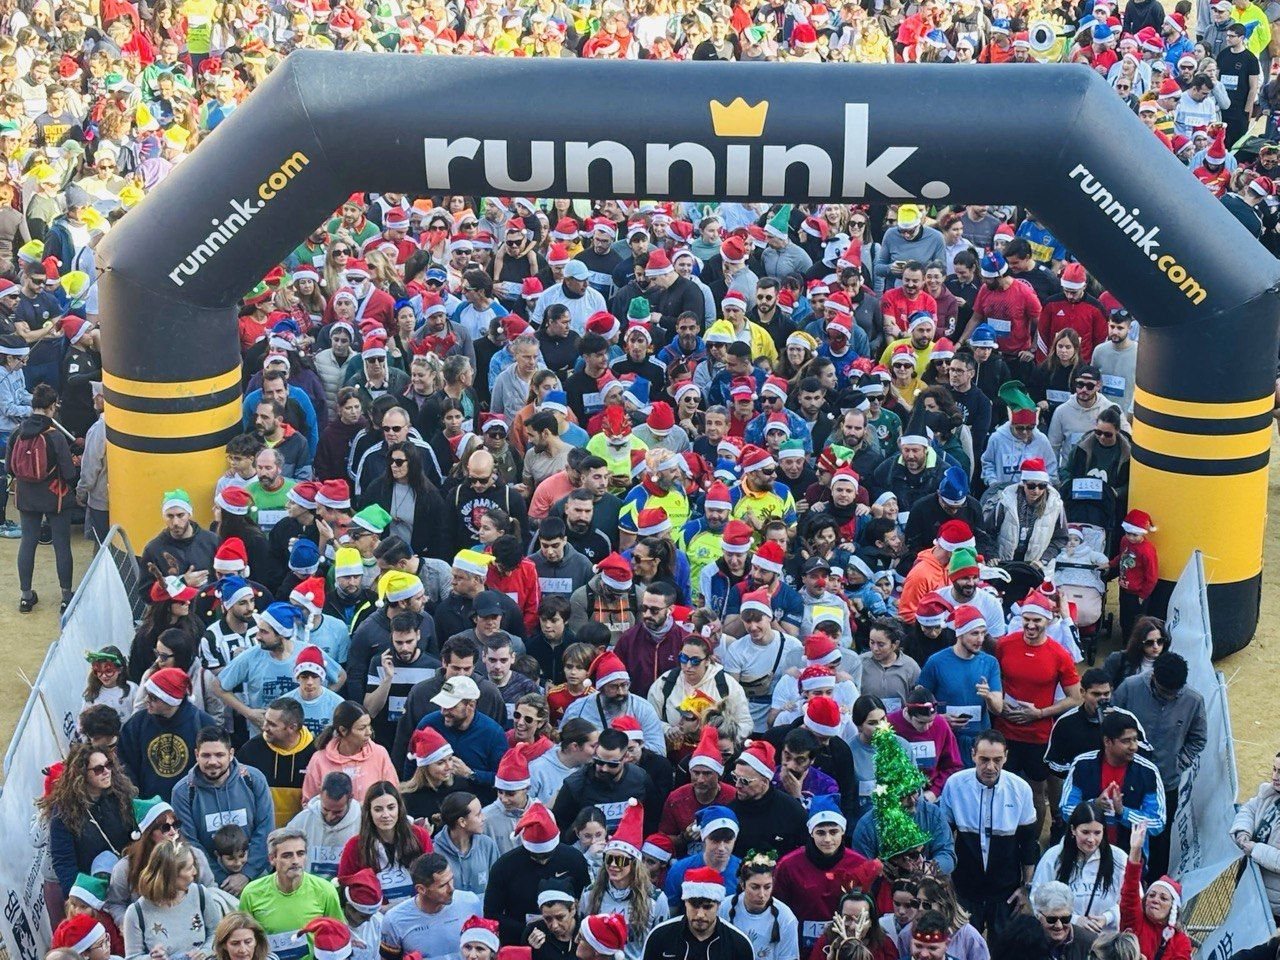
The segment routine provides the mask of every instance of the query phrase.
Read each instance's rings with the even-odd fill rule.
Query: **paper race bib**
[[[242,808],[206,814],[204,818],[206,831],[211,834],[226,825],[237,825],[247,829],[249,825],[249,818],[246,810]]]
[[[1101,478],[1095,477],[1075,478],[1072,482],[1072,497],[1079,500],[1101,500],[1103,493],[1103,482]]]
[[[1125,378],[1119,376],[1108,374],[1103,374],[1101,381],[1101,392],[1106,396],[1110,398],[1121,398],[1125,395],[1126,383]]]
[[[1011,323],[1008,319],[987,318],[986,322],[989,324],[998,335],[1008,335],[1011,331]]]
[[[540,577],[539,580],[540,589],[543,594],[572,594],[574,589],[572,580],[569,578],[557,577]]]
[[[271,509],[267,510],[261,509],[257,511],[258,523],[262,530],[268,530],[282,520],[287,514],[287,510],[283,509]]]
[[[808,945],[810,945],[821,937],[825,931],[827,924],[825,921],[804,921],[802,925],[802,936]]]
[[[897,525],[901,528],[905,528],[910,516],[910,511],[899,510],[897,521]]]
[[[1071,397],[1070,392],[1059,390],[1050,390],[1045,390],[1046,398],[1050,403],[1061,404],[1067,402]]]
[[[377,874],[382,887],[384,903],[394,903],[412,896],[414,892],[413,883],[409,873],[404,867],[398,865],[385,868]]]
[[[267,940],[271,952],[275,954],[280,960],[298,960],[306,955],[308,951],[308,940],[304,937],[295,940],[298,930],[292,930],[268,935]]]
[[[891,697],[883,697],[882,700],[885,706],[886,713],[891,713],[899,710],[903,707],[903,702],[901,698]]]
[[[936,762],[937,754],[936,744],[932,741],[922,741],[918,742],[909,742],[908,747],[911,757],[921,766],[931,766]]]
[[[982,707],[976,705],[954,706],[950,705],[946,707],[946,714],[950,717],[963,717],[966,722],[966,729],[975,725],[980,721]]]

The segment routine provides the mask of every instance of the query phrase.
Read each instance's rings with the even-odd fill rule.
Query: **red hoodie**
[[[855,887],[868,891],[882,871],[880,860],[870,860],[850,849],[843,849],[840,860],[828,870],[820,867],[809,858],[807,845],[784,855],[778,863],[775,875],[774,895],[792,909],[799,923],[803,954],[821,936],[832,917],[838,912],[839,900],[845,891]]]
[[[1138,596],[1144,602],[1153,591],[1158,579],[1158,557],[1154,547],[1148,539],[1136,543],[1126,534],[1122,539],[1120,552],[1116,558],[1111,561],[1111,565],[1118,569],[1121,590]]]
[[[521,609],[527,635],[534,633],[538,628],[539,622],[537,613],[541,598],[540,586],[536,568],[531,560],[523,558],[513,572],[506,574],[500,573],[496,564],[489,564],[486,580],[487,587],[506,594],[514,600]]]

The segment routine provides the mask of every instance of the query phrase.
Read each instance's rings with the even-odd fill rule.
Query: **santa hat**
[[[723,482],[717,480],[712,483],[706,493],[704,500],[704,509],[717,509],[730,510],[732,506],[729,489]]]
[[[812,692],[818,690],[834,690],[836,682],[835,672],[831,667],[819,664],[807,666],[800,674],[799,681],[800,690],[804,692]]]
[[[1205,158],[1206,163],[1217,165],[1225,163],[1227,152],[1225,141],[1226,127],[1219,127],[1215,133],[1212,142],[1206,151]]]
[[[248,566],[247,551],[243,542],[239,537],[228,537],[216,550],[213,564],[215,572],[226,573],[241,571]]]
[[[961,636],[979,628],[988,629],[988,626],[980,610],[972,605],[965,604],[956,608],[952,616],[952,628],[957,637]]]
[[[321,485],[314,481],[302,481],[290,488],[286,496],[289,501],[308,510],[314,511],[317,506],[316,498]]]
[[[768,591],[764,589],[743,593],[740,606],[740,614],[744,615],[748,612],[758,612],[771,619],[773,615],[772,599]]]
[[[917,607],[916,614],[917,622],[923,626],[944,626],[950,618],[952,611],[951,605],[937,593],[931,591],[923,596]]]
[[[1147,890],[1148,894],[1152,890],[1158,888],[1164,889],[1172,899],[1169,916],[1162,934],[1163,938],[1167,940],[1176,932],[1176,926],[1182,903],[1182,888],[1181,883],[1166,874],[1150,884]]]
[[[633,582],[631,566],[629,562],[619,554],[615,552],[605,557],[595,568],[604,584],[616,592],[624,592],[630,590]]]
[[[826,794],[812,797],[808,804],[808,811],[807,830],[811,833],[819,826],[825,824],[836,824],[843,831],[847,826],[847,819],[841,811],[839,806],[840,794]]]
[[[365,336],[362,344],[361,355],[362,359],[373,359],[381,357],[385,358],[387,354],[386,346],[387,338],[385,332],[375,332]]]
[[[752,472],[776,466],[776,461],[765,449],[749,443],[742,451],[739,458],[739,462],[744,472]]]
[[[190,679],[186,671],[176,667],[168,667],[159,670],[152,674],[145,683],[144,688],[149,693],[170,706],[177,706],[181,704],[189,692],[190,686]]]
[[[1050,620],[1054,619],[1055,613],[1052,602],[1040,590],[1033,590],[1020,604],[1020,612],[1024,615],[1031,615]]]
[[[90,914],[79,914],[60,923],[52,937],[52,947],[69,949],[81,954],[85,953],[106,935],[106,931],[102,924]]]
[[[1043,458],[1028,458],[1021,463],[1020,482],[1038,482],[1047,484],[1051,481]]]
[[[709,867],[703,866],[687,870],[683,878],[681,889],[681,896],[683,900],[702,899],[716,901],[723,901],[726,896],[725,881],[719,872]]]
[[[753,539],[752,527],[740,520],[730,520],[726,525],[721,535],[722,549],[723,553],[745,553],[749,552]]]
[[[1131,509],[1125,516],[1121,527],[1128,533],[1136,535],[1153,532],[1157,530],[1148,513],[1138,509]]]
[[[740,238],[731,236],[721,243],[720,250],[721,257],[724,262],[732,264],[740,264],[746,261],[748,254],[744,243]]]
[[[772,744],[764,740],[748,740],[738,758],[740,762],[745,764],[767,779],[771,779],[777,768],[775,749]]]
[[[609,683],[620,681],[630,682],[630,676],[621,659],[611,651],[606,651],[596,657],[591,664],[589,670],[593,685],[597,691]]]
[[[767,394],[771,394],[785,401],[788,395],[788,385],[786,380],[776,376],[768,376],[760,390],[761,395]]]
[[[326,673],[323,653],[320,648],[314,645],[308,645],[301,650],[298,655],[293,667],[293,677],[298,680],[302,674],[307,673],[319,676],[323,679]]]
[[[773,573],[781,575],[785,556],[783,549],[776,541],[767,541],[760,546],[752,560],[752,565]]]
[[[690,758],[688,766],[690,770],[700,767],[714,771],[718,777],[724,772],[723,756],[719,746],[719,731],[714,727],[708,725],[703,727],[701,731],[698,744]]]
[[[317,505],[327,506],[331,509],[346,510],[351,506],[349,485],[346,480],[326,480],[320,486],[315,495]]]
[[[807,637],[804,642],[803,649],[805,659],[809,665],[830,665],[840,661],[841,655],[835,641],[828,635],[821,633],[815,633]]]
[[[225,486],[215,497],[215,503],[225,512],[239,516],[244,516],[248,514],[253,502],[251,497],[244,488],[237,486]]]
[[[366,867],[354,873],[340,877],[337,882],[344,888],[344,895],[347,903],[364,916],[372,916],[380,911],[383,903],[382,887],[377,875],[371,868]]]
[[[859,486],[858,474],[847,466],[841,466],[834,471],[830,485],[832,488],[838,483],[851,483],[855,490],[855,494]]]
[[[1065,290],[1076,291],[1085,289],[1087,277],[1085,269],[1081,264],[1074,262],[1067,265],[1064,269],[1060,279],[1061,285]]]
[[[312,954],[316,960],[344,960],[352,954],[351,931],[345,923],[323,915],[310,921],[293,936],[294,941],[304,940],[309,933],[312,938]]]
[[[729,309],[735,309],[745,313],[746,309],[746,298],[739,290],[729,290],[721,300],[721,307],[722,311]]]
[[[588,915],[581,923],[581,935],[596,953],[621,957],[628,939],[627,921],[620,913]]]
[[[227,576],[217,581],[217,588],[220,602],[224,608],[230,607],[246,597],[250,598],[254,597],[254,591],[244,579],[238,576]]]
[[[963,520],[953,519],[942,523],[935,541],[938,547],[950,553],[963,548],[973,548],[976,543],[974,535],[969,525]]]
[[[422,767],[438,762],[452,756],[454,752],[452,747],[436,729],[430,727],[416,729],[411,739],[409,758],[414,760],[416,766]]]
[[[642,855],[649,857],[664,864],[670,862],[674,855],[674,844],[669,836],[659,833],[652,833],[644,839],[641,849]]]
[[[610,728],[624,732],[629,740],[643,743],[644,739],[643,730],[639,722],[635,717],[623,714],[612,720],[609,724]]]
[[[523,744],[519,744],[505,751],[499,762],[494,780],[494,787],[498,790],[511,792],[528,789],[531,784],[528,760],[524,751]]]
[[[668,256],[662,248],[657,248],[651,252],[645,270],[645,276],[651,278],[665,275],[671,273],[674,269]]]
[[[473,943],[488,947],[492,953],[496,953],[500,947],[498,936],[499,922],[495,919],[488,919],[476,916],[471,916],[462,925],[459,944]]]
[[[822,696],[816,696],[809,700],[806,706],[803,722],[804,726],[820,736],[832,737],[839,735],[842,725],[840,707],[833,698]]]
[[[543,803],[534,799],[516,824],[513,831],[513,836],[518,836],[526,850],[536,854],[550,853],[559,843],[560,831],[549,811]]]
[[[605,853],[617,852],[637,860],[641,858],[641,848],[643,844],[643,806],[633,798],[629,798],[617,827],[605,847]]]
[[[671,521],[665,510],[660,507],[655,507],[641,510],[636,515],[636,532],[642,536],[656,536],[672,529]]]

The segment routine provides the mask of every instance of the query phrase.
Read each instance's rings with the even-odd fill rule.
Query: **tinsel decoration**
[[[883,723],[873,735],[872,742],[875,748],[875,771],[877,784],[873,791],[872,802],[877,830],[880,859],[886,860],[909,850],[925,845],[930,838],[903,807],[902,801],[904,797],[923,789],[928,780],[899,742],[897,736],[887,723]]]

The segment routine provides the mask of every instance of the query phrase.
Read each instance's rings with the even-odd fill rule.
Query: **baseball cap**
[[[564,267],[564,277],[584,281],[588,279],[589,275],[588,269],[583,262],[576,260],[572,260]]]
[[[480,693],[478,686],[472,678],[465,676],[454,676],[445,681],[439,693],[430,702],[446,709],[454,707],[464,700],[478,700]]]
[[[819,556],[812,556],[806,560],[803,566],[803,573],[806,574],[820,570],[830,572],[831,566],[827,560]]]
[[[473,612],[475,616],[480,617],[496,616],[502,613],[503,609],[497,594],[493,591],[487,590],[480,593],[473,602]]]

